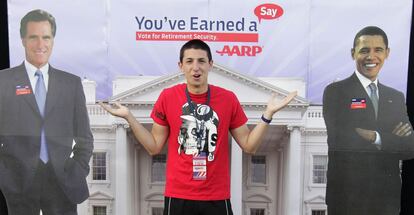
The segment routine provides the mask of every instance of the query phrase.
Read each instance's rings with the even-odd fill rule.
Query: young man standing
[[[233,92],[208,84],[208,73],[212,68],[213,62],[209,46],[201,40],[189,40],[181,49],[179,67],[185,76],[187,84],[180,84],[164,90],[159,97],[151,114],[154,123],[151,132],[145,129],[135,118],[126,107],[119,104],[114,108],[101,104],[104,108],[112,114],[126,119],[130,126],[136,138],[152,156],[159,153],[168,139],[168,152],[164,214],[171,215],[209,214],[224,215],[232,214],[230,202],[230,182],[228,136],[229,131],[241,148],[248,153],[254,153],[258,148],[270,122],[274,114],[285,106],[296,96],[296,92],[291,93],[277,104],[274,97],[270,100],[265,111],[262,116],[262,120],[251,132],[246,124],[247,118],[238,100]]]

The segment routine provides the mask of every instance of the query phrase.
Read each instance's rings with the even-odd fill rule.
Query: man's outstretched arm
[[[244,152],[254,154],[259,147],[262,141],[264,135],[268,127],[268,123],[264,122],[265,121],[261,121],[250,131],[246,124],[239,127],[231,130],[231,134],[243,150]],[[266,119],[271,120],[274,114],[289,104],[293,98],[297,95],[297,91],[292,92],[286,97],[282,101],[277,102],[274,94],[269,101],[263,116]]]
[[[137,141],[141,143],[151,156],[160,153],[168,137],[169,132],[169,128],[154,122],[150,133],[140,122],[139,123],[127,107],[124,106],[119,103],[118,102],[114,104],[114,108],[101,102],[99,104],[107,111],[111,114],[118,117],[124,118],[128,122],[131,129]]]

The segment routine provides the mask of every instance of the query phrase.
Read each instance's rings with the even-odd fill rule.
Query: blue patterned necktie
[[[374,109],[375,113],[375,117],[377,118],[378,112],[378,102],[377,87],[375,83],[371,83],[369,86],[371,93],[370,98],[373,104]]]
[[[46,95],[47,94],[45,85],[43,75],[41,71],[37,70],[35,74],[38,77],[35,88],[35,96],[36,100],[41,116],[44,118],[45,109]],[[47,163],[49,159],[48,155],[47,146],[44,129],[42,126],[41,135],[41,136],[40,159],[45,163]]]

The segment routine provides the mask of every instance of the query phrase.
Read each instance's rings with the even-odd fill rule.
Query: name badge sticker
[[[206,180],[207,178],[207,157],[206,153],[202,152],[202,153],[193,156],[193,180]]]
[[[24,95],[31,94],[32,92],[30,86],[26,85],[27,86],[23,86],[17,85],[16,88],[16,92],[15,90],[16,95]]]
[[[353,98],[352,97],[351,102],[350,108],[353,109],[366,109],[366,99],[364,98]]]

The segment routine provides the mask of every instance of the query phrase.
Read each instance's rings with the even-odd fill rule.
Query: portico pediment
[[[241,74],[232,70],[216,64],[214,64],[212,69],[209,73],[208,79],[210,84],[222,87],[232,91],[236,94],[240,102],[244,106],[262,106],[266,105],[272,93],[275,94],[279,100],[283,98],[290,92],[288,90],[280,88],[270,83],[261,80],[257,78]],[[158,78],[149,78],[140,76],[134,77],[129,77],[127,80],[131,83],[131,79],[135,79],[141,84],[137,86],[122,92],[118,92],[114,91],[114,96],[110,98],[111,103],[117,101],[126,104],[135,104],[152,105],[156,100],[163,89],[167,88],[179,83],[184,83],[185,79],[183,73],[179,72],[174,74],[162,76]],[[309,104],[306,99],[298,95],[289,106],[300,107],[306,108]],[[114,89],[119,85],[123,85],[122,81],[116,81],[114,83]],[[304,95],[306,92],[299,92],[299,95]],[[285,83],[289,82],[289,79],[284,79]],[[142,83],[144,78],[148,81]]]

